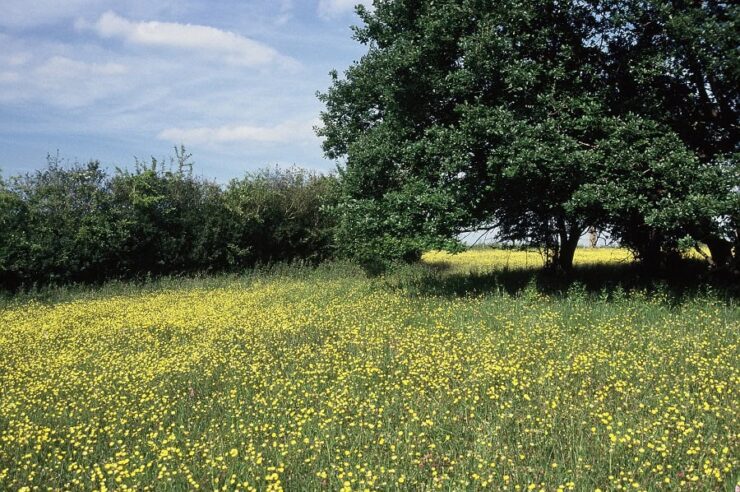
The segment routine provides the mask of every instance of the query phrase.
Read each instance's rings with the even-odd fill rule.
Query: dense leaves
[[[692,240],[709,244],[716,264],[728,263],[733,242],[737,245],[738,189],[737,158],[738,104],[737,7],[719,2],[646,2],[630,0],[464,0],[375,1],[373,10],[358,9],[364,25],[355,28],[355,39],[367,46],[367,53],[341,76],[333,72],[331,89],[320,96],[326,106],[321,131],[327,156],[345,161],[342,186],[345,224],[338,235],[369,246],[380,259],[409,257],[408,248],[444,244],[463,229],[494,228],[502,239],[518,239],[543,247],[551,264],[568,269],[579,237],[589,226],[606,229],[648,262],[658,262]],[[378,242],[378,232],[366,222],[393,215],[401,230],[382,224],[387,239]],[[420,190],[434,198],[434,207],[417,198]]]
[[[316,261],[332,254],[333,219],[323,210],[332,206],[336,185],[335,178],[313,174],[297,169],[260,171],[232,181],[225,186],[194,176],[186,154],[181,150],[176,161],[167,166],[154,160],[150,166],[138,163],[133,171],[118,170],[111,175],[95,161],[84,165],[62,166],[53,158],[46,169],[0,182],[0,287],[13,288],[24,285],[72,281],[96,281],[113,278],[201,271],[235,270],[260,263],[297,260]]]

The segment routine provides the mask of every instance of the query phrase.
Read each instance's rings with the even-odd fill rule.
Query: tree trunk
[[[643,236],[638,244],[636,253],[642,268],[650,272],[655,272],[659,270],[664,263],[665,257],[662,246],[663,240],[662,236],[655,229],[646,227]]]
[[[564,272],[572,271],[574,255],[581,235],[582,229],[576,225],[572,225],[568,228],[562,227],[559,232],[560,242],[557,257],[557,267]]]
[[[704,241],[711,253],[711,261],[714,267],[719,268],[727,266],[732,261],[732,243],[716,236],[707,236]]]

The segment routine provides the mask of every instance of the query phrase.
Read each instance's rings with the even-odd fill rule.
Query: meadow
[[[677,293],[670,288],[572,283],[561,289],[542,289],[535,274],[539,260],[536,253],[477,249],[456,256],[428,252],[422,264],[372,278],[350,264],[334,263],[315,268],[287,267],[242,275],[184,279],[172,278],[141,284],[108,284],[102,287],[52,290],[0,300],[0,490],[476,490],[543,491],[733,490],[740,478],[739,338],[740,314],[735,299],[709,287]],[[578,250],[575,261],[584,269],[622,265],[631,259],[623,249]]]

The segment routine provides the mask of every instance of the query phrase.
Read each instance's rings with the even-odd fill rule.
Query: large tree
[[[593,5],[603,20],[598,41],[607,53],[610,95],[610,110],[616,114],[636,114],[667,126],[677,134],[683,144],[694,154],[699,172],[689,173],[704,184],[711,182],[711,194],[704,193],[703,206],[697,208],[695,195],[683,208],[684,218],[670,225],[681,225],[684,232],[707,244],[716,263],[721,265],[729,261],[734,243],[736,263],[739,254],[738,219],[738,153],[740,142],[740,53],[738,49],[740,22],[740,5],[733,2],[673,0],[621,0],[617,1],[594,1]],[[685,220],[692,208],[694,221]]]
[[[681,115],[667,116],[655,108],[675,104],[657,89],[639,89],[676,56],[672,50],[641,50],[634,38],[647,27],[635,23],[643,10],[650,11],[648,3],[620,1],[486,0],[376,0],[373,10],[357,9],[365,25],[355,29],[355,38],[369,48],[366,54],[340,77],[334,72],[332,86],[321,98],[327,106],[322,114],[324,145],[327,156],[344,160],[342,242],[365,256],[375,254],[411,258],[423,247],[445,246],[458,230],[477,227],[495,227],[502,237],[529,241],[543,247],[552,263],[568,270],[579,237],[589,225],[610,226],[618,234],[631,225],[607,220],[621,215],[619,206],[627,207],[626,195],[605,205],[594,198],[597,191],[607,191],[600,179],[608,175],[625,190],[638,191],[646,171],[666,180],[677,176],[664,170],[691,161],[689,154],[705,152],[697,162],[731,162],[728,129],[701,138],[701,149],[678,125]],[[675,187],[681,207],[692,192],[694,201],[718,203],[718,190],[701,191],[679,176]],[[649,229],[671,229],[671,237],[676,236],[676,224],[651,220],[650,210],[642,207],[639,226]],[[645,171],[645,156],[654,155],[670,140],[677,150],[664,156],[662,164]],[[643,152],[615,159],[616,151],[636,142],[634,131],[616,129],[646,129],[638,138]],[[704,213],[700,234],[720,234],[715,216]],[[647,205],[660,208],[665,202],[651,200]],[[626,69],[616,58],[629,62]]]

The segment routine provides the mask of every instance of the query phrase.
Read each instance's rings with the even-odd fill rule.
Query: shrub
[[[100,281],[105,279],[190,272],[235,270],[261,263],[299,260],[316,261],[332,255],[333,220],[326,211],[336,198],[336,179],[296,168],[262,170],[231,181],[226,187],[193,175],[190,157],[181,147],[169,163],[152,160],[151,165],[137,161],[133,170],[117,170],[111,175],[96,161],[68,166],[62,165],[58,158],[50,158],[46,169],[0,181],[0,286],[13,289],[23,285]]]

